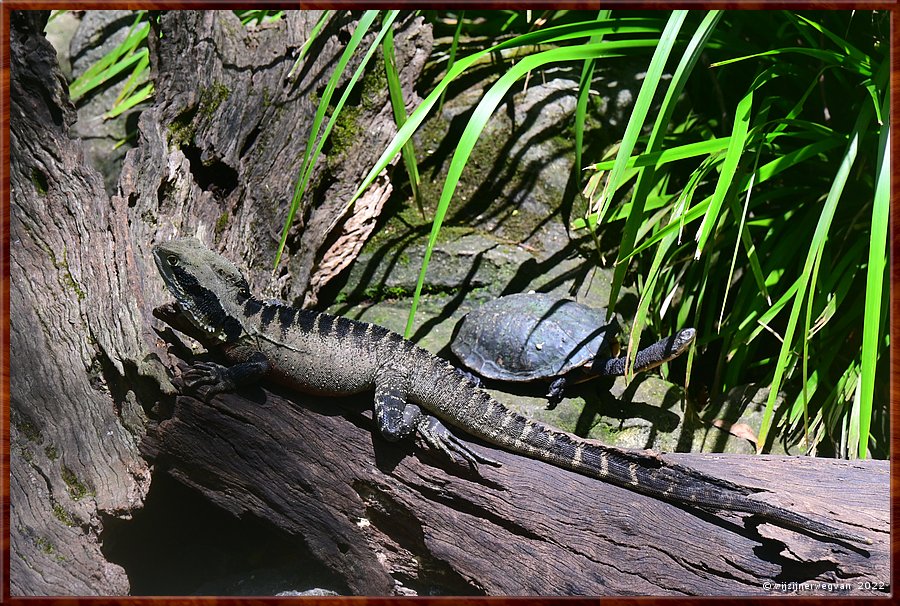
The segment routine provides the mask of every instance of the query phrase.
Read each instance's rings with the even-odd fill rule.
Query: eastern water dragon
[[[232,366],[198,362],[183,373],[185,385],[193,389],[207,385],[207,397],[265,378],[301,392],[333,396],[360,394],[374,389],[375,420],[379,433],[392,442],[418,434],[431,446],[452,456],[456,454],[472,464],[499,464],[476,451],[446,428],[444,422],[484,441],[507,450],[657,498],[706,509],[752,513],[779,525],[828,538],[871,544],[871,540],[752,497],[753,489],[712,477],[687,467],[668,463],[653,454],[611,448],[547,426],[516,413],[501,405],[446,361],[381,326],[254,298],[244,277],[234,265],[193,238],[181,238],[154,247],[155,264],[176,301],[153,310],[156,316],[210,348],[219,348]]]

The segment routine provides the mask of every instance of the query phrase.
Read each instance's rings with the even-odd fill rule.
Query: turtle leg
[[[475,374],[460,368],[455,368],[456,372],[460,375],[467,379],[471,382],[477,387],[482,387],[483,385],[481,378],[476,375]]]
[[[555,379],[551,384],[548,392],[546,396],[548,399],[548,410],[556,409],[556,407],[563,398],[564,392],[567,385],[567,379],[563,376]]]

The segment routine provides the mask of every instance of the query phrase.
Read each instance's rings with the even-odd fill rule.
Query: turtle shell
[[[608,323],[604,309],[591,308],[569,299],[542,293],[525,293],[506,296],[489,302],[465,316],[451,345],[452,351],[465,366],[486,378],[506,381],[521,382],[555,378],[591,362],[596,357],[609,357],[619,329],[615,320]]]

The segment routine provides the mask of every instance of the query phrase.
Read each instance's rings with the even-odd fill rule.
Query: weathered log
[[[500,468],[482,466],[476,471],[418,446],[391,444],[372,434],[368,398],[320,399],[254,388],[242,394],[217,397],[206,403],[192,397],[178,397],[173,416],[150,431],[141,448],[158,466],[236,516],[257,516],[302,542],[314,557],[342,578],[345,586],[327,588],[350,594],[625,595],[662,595],[883,594],[889,579],[888,462],[852,462],[806,458],[679,454],[665,458],[730,480],[767,490],[761,497],[874,538],[872,547],[822,540],[768,524],[742,514],[704,512],[663,502],[485,445],[474,446],[502,463]],[[844,583],[850,588],[830,591],[827,583]],[[793,587],[792,582],[817,584],[814,589]]]

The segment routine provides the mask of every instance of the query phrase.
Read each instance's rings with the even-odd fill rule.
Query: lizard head
[[[214,339],[225,342],[233,341],[245,333],[241,320],[243,306],[251,297],[248,283],[241,273],[230,261],[206,248],[200,241],[194,238],[182,238],[156,245],[153,249],[154,260],[167,287],[175,298],[182,313],[197,327]]]

